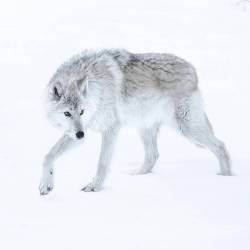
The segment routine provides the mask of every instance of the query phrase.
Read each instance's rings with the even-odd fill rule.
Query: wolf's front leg
[[[119,131],[118,127],[114,127],[116,128],[109,129],[102,134],[102,142],[101,151],[98,164],[96,176],[94,177],[93,181],[83,188],[82,190],[86,192],[97,191],[101,189],[106,177],[109,170],[110,165],[113,153],[115,141],[117,135],[118,129]]]
[[[53,189],[54,185],[54,163],[56,159],[72,145],[73,139],[72,139],[66,135],[64,135],[64,136],[60,138],[58,142],[54,145],[47,155],[45,156],[43,164],[42,175],[39,187],[40,193],[41,195],[45,195],[49,193]]]

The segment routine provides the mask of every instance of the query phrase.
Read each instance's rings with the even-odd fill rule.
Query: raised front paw
[[[39,186],[40,195],[46,195],[53,190],[54,184],[52,179],[48,180],[50,179],[42,179]]]
[[[81,189],[81,191],[88,192],[95,192],[100,190],[100,188],[98,188],[95,184],[91,182],[92,183],[90,183]]]

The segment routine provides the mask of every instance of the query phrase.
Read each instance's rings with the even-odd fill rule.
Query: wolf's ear
[[[56,82],[52,87],[52,88],[50,92],[52,99],[57,100],[55,101],[59,101],[61,99],[63,92],[62,86],[60,82]]]
[[[88,77],[85,77],[76,81],[79,91],[84,95],[86,95],[88,90]]]

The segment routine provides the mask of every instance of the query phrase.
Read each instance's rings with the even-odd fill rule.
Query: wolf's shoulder
[[[127,65],[131,59],[131,55],[133,55],[128,51],[124,49],[110,49],[106,50],[103,50],[103,53],[108,55],[109,56],[119,64],[119,66],[123,67]]]
[[[76,68],[81,67],[85,68],[94,66],[100,63],[105,63],[109,64],[116,63],[121,67],[122,67],[126,66],[129,62],[131,58],[131,53],[124,49],[109,49],[93,50],[89,50],[89,49],[81,52],[73,56],[61,64],[57,71],[59,72],[70,71],[75,69]]]

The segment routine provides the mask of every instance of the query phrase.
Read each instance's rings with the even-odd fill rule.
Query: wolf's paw
[[[151,171],[151,170],[146,169],[142,168],[143,169],[136,169],[131,171],[130,174],[133,175],[144,175],[152,172]]]
[[[98,188],[95,184],[91,182],[92,183],[90,183],[81,189],[81,191],[88,192],[95,192],[100,190],[100,188]]]
[[[53,190],[54,186],[54,184],[52,180],[41,180],[39,187],[40,195],[46,195]]]
[[[230,171],[219,171],[221,172],[217,173],[218,175],[225,176],[233,176],[234,174]]]

